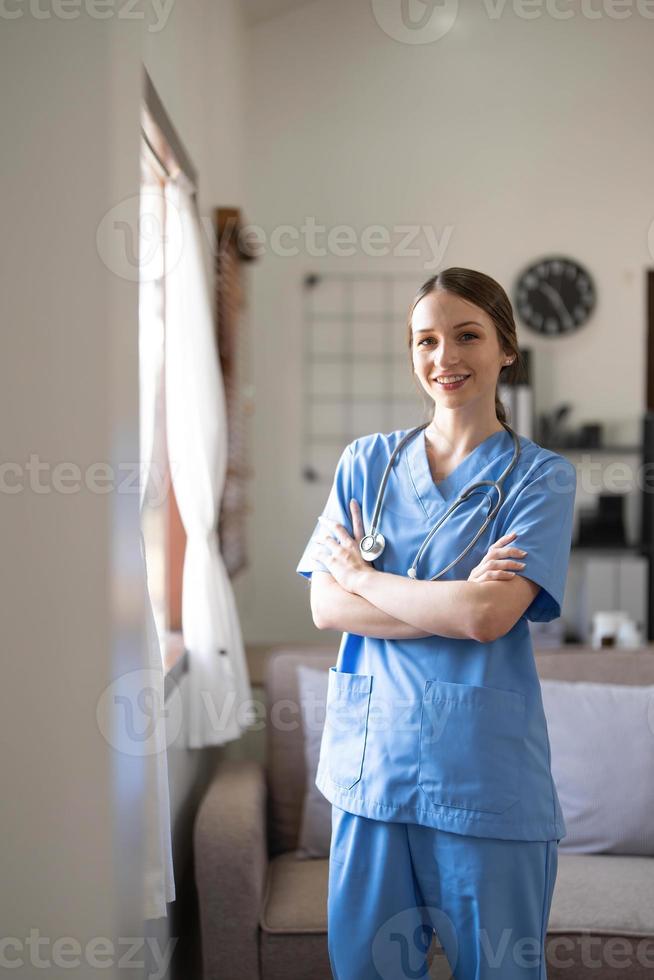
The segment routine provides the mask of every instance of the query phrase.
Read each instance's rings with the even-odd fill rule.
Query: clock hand
[[[541,283],[539,286],[540,291],[544,293],[553,305],[558,311],[561,314],[566,326],[572,326],[572,318],[560,296],[548,283]]]

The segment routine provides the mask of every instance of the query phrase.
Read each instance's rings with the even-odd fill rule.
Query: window
[[[142,522],[150,596],[167,670],[183,652],[181,612],[182,577],[186,538],[172,484],[167,450],[165,370],[166,343],[165,276],[166,248],[166,182],[181,170],[194,186],[198,183],[194,170],[146,73],[145,102],[142,113],[140,226],[139,343],[142,473],[150,463],[142,510]],[[232,577],[247,564],[246,537],[246,517],[250,510],[246,491],[253,471],[249,465],[248,418],[253,412],[251,365],[243,335],[247,327],[245,299],[244,263],[255,257],[242,240],[239,210],[232,208],[218,208],[214,210],[215,253],[215,295],[216,337],[225,394],[228,438],[227,466],[218,529],[221,552],[228,574]]]
[[[149,458],[150,464],[142,511],[142,527],[145,544],[149,592],[162,650],[167,651],[169,633],[181,630],[181,589],[185,534],[178,511],[171,479],[167,450],[165,406],[165,303],[164,280],[165,269],[164,250],[166,204],[163,192],[165,177],[147,144],[143,140],[141,156],[140,246],[141,250],[139,294],[139,372],[141,415],[141,465],[143,474]]]
[[[193,185],[197,183],[196,172],[186,153],[148,76],[144,73],[145,90],[141,116],[139,265],[139,374],[141,417],[141,474],[150,465],[142,510],[142,529],[144,538],[149,591],[166,671],[170,669],[183,653],[181,611],[182,577],[186,538],[172,483],[167,451],[165,385],[165,278],[166,200],[164,192],[165,182],[181,170]]]

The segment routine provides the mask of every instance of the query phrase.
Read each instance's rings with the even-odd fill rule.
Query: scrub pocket
[[[418,783],[432,803],[443,806],[501,814],[519,799],[521,766],[524,753],[525,696],[518,692],[429,679],[425,685],[421,713]]]
[[[327,768],[331,781],[342,788],[349,789],[358,782],[362,774],[372,682],[372,676],[340,672],[334,667],[330,667],[329,673],[325,725],[321,753],[325,753]]]

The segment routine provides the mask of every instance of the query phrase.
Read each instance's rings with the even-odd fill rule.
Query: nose
[[[433,362],[437,375],[443,374],[457,366],[459,362],[459,357],[455,346],[447,342],[443,342],[440,346],[438,350],[434,352]]]

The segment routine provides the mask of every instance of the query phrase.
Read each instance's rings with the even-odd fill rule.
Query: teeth
[[[460,376],[440,377],[436,379],[440,383],[453,383],[463,379],[468,376],[462,375],[458,375]]]

